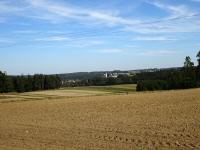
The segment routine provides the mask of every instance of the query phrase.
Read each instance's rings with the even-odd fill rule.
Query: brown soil
[[[20,101],[0,103],[0,149],[5,150],[38,150],[42,149],[55,150],[57,149],[90,150],[96,149],[100,150],[109,149],[107,150],[152,149],[200,149],[200,89],[193,89],[191,90],[169,91],[165,92],[143,93],[138,93],[126,95],[92,96],[94,97],[61,98],[53,100],[25,101]]]

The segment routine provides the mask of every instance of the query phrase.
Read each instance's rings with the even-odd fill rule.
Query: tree
[[[23,92],[25,92],[25,78],[22,76],[15,76],[17,77],[13,77],[13,82],[15,90],[16,91],[20,93]]]
[[[189,68],[194,67],[194,63],[192,62],[190,57],[188,56],[187,55],[185,59],[184,66],[185,68]]]
[[[195,56],[199,59],[197,59],[198,63],[198,67],[200,67],[200,50],[197,54],[197,56]]]
[[[3,93],[12,92],[14,89],[12,81],[12,78],[8,76],[7,75],[7,74],[0,71],[0,93]]]
[[[33,77],[33,85],[32,83],[33,87],[33,91],[42,90],[44,90],[44,79],[45,81],[44,75],[40,74],[35,74]]]
[[[24,88],[25,88],[25,92],[28,92],[33,90],[32,83],[33,85],[33,80],[32,76],[28,75],[25,79],[25,83]]]

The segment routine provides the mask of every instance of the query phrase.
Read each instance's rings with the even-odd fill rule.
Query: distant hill
[[[107,74],[126,74],[128,73],[133,74],[145,72],[153,72],[161,70],[163,70],[176,69],[174,70],[181,68],[179,67],[176,67],[172,68],[158,68],[160,69],[156,68],[145,69],[131,70],[123,71],[119,70],[109,71],[104,71],[88,72],[82,72],[68,73],[58,74],[58,75],[62,81],[67,80],[81,80],[92,79],[98,77],[104,77],[106,73]]]

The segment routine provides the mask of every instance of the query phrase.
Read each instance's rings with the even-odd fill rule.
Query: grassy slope
[[[62,88],[65,90],[73,90],[71,89],[79,90],[94,91],[101,91],[113,93],[131,93],[136,91],[136,85],[134,84],[124,84],[122,85],[103,86],[90,86],[78,87],[70,88],[72,87],[66,88]]]
[[[34,100],[54,99],[72,98],[79,97],[97,96],[117,94],[123,94],[135,92],[135,89],[136,85],[130,84],[124,84],[126,85],[122,85],[104,86],[92,86],[84,87],[64,88],[56,90],[39,91],[22,93],[14,93],[0,94],[0,103],[5,102],[25,101]]]

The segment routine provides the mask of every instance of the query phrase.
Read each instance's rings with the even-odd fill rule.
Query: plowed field
[[[49,98],[44,96],[40,99],[41,95],[33,92],[28,95],[30,99],[20,101],[25,95],[15,94],[1,95],[0,102],[0,149],[5,150],[38,150],[42,149],[53,150],[68,149],[79,150],[91,150],[95,149],[102,150],[106,149],[111,150],[148,149],[200,149],[200,89],[193,89],[191,90],[184,90],[160,92],[150,92],[115,95],[110,94],[102,95],[81,95],[81,97],[73,97],[73,93],[70,97],[66,97],[62,90],[53,93],[54,97]],[[5,99],[13,96],[15,99],[14,101]],[[42,92],[43,95],[51,95],[48,93]],[[38,98],[37,102],[34,98]]]

